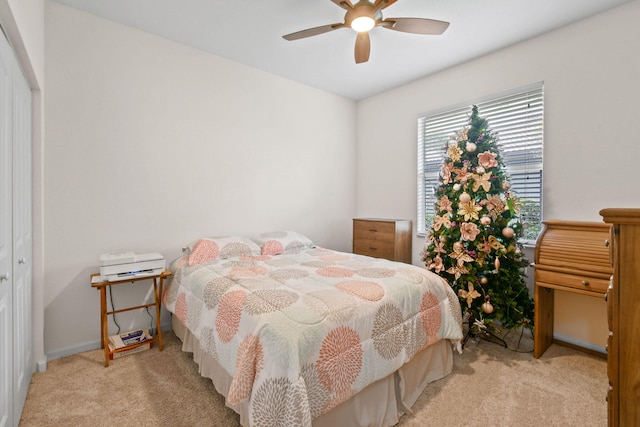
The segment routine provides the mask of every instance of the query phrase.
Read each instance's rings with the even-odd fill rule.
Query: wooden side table
[[[149,343],[146,342],[111,351],[108,345],[108,315],[113,315],[117,313],[155,306],[156,310],[156,327],[157,331],[156,335],[159,351],[163,350],[161,323],[160,317],[161,311],[161,301],[163,286],[163,280],[171,275],[170,271],[165,269],[162,273],[156,275],[134,278],[130,278],[120,281],[102,281],[93,283],[95,277],[99,277],[99,273],[90,275],[91,286],[100,291],[100,308],[101,330],[101,348],[104,349],[105,359],[105,367],[109,367],[109,360],[112,353],[128,350]],[[154,302],[152,303],[110,311],[107,311],[106,294],[107,287],[127,283],[132,283],[147,280],[153,280],[154,292]]]

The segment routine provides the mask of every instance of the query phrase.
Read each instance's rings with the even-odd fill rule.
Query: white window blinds
[[[467,126],[472,105],[477,105],[480,116],[488,121],[490,130],[496,134],[499,148],[512,184],[511,190],[518,198],[522,206],[519,214],[525,227],[523,241],[535,241],[541,229],[542,213],[543,128],[543,86],[541,82],[529,87],[517,90],[511,93],[434,114],[429,114],[418,118],[418,234],[427,234],[431,226],[434,214],[435,190],[439,184],[439,176],[447,145],[451,135]]]

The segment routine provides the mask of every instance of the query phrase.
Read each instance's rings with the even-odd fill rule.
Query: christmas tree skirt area
[[[469,338],[461,354],[455,353],[453,370],[450,375],[429,385],[413,407],[414,414],[401,417],[400,426],[423,426],[427,425],[446,426],[586,426],[607,426],[607,404],[605,398],[608,385],[605,359],[571,348],[554,344],[539,360],[533,357],[533,341],[527,329],[522,337],[520,331],[512,330],[503,337],[508,348],[475,336]]]
[[[469,317],[464,322],[464,334],[462,344],[463,348],[473,338],[482,339],[512,350],[522,352],[533,351],[533,334],[530,328],[505,329],[498,321],[487,324],[483,321]]]

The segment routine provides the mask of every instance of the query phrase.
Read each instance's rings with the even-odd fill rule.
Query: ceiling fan
[[[438,20],[419,18],[393,18],[383,19],[382,10],[395,3],[398,0],[376,0],[372,2],[365,0],[359,0],[354,4],[349,0],[330,0],[346,11],[344,22],[320,26],[296,32],[283,36],[284,39],[291,41],[318,35],[338,29],[351,27],[358,32],[355,45],[355,63],[362,63],[368,61],[370,54],[370,40],[368,31],[377,26],[397,31],[417,34],[440,35],[447,29],[450,23]]]

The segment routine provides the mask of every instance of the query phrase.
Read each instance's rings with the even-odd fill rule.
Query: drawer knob
[[[584,286],[589,286],[589,281],[585,280],[582,280],[583,287]]]
[[[369,247],[369,249],[373,251],[377,250],[377,248],[373,247]]]
[[[605,247],[609,247],[610,243],[608,239],[606,239],[605,242]]]
[[[375,229],[369,229],[370,232],[376,232],[379,230]]]

